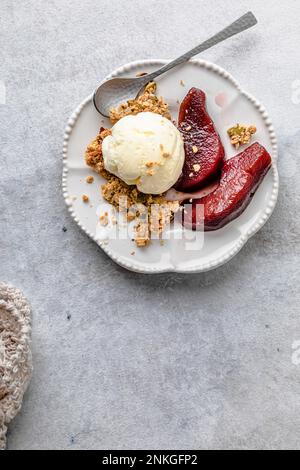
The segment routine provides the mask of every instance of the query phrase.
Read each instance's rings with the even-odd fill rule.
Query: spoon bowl
[[[98,112],[104,116],[109,118],[109,110],[113,107],[115,107],[131,98],[135,98],[149,81],[149,78],[146,79],[147,75],[141,77],[127,78],[113,78],[102,83],[96,90],[93,96],[94,105]]]

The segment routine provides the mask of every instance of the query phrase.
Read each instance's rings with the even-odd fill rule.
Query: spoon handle
[[[194,48],[164,66],[156,71],[151,73],[144,77],[145,81],[148,82],[160,75],[168,71],[174,67],[186,61],[192,57],[233,36],[257,24],[257,20],[252,12],[248,12],[231,24],[210,38]]]

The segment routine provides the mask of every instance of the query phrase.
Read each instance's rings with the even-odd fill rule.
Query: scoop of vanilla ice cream
[[[129,185],[136,185],[139,191],[148,194],[161,194],[173,186],[180,176],[185,158],[183,141],[180,133],[170,120],[151,112],[143,112],[136,115],[131,115],[121,118],[112,128],[112,135],[108,136],[103,140],[102,149],[105,169],[118,177]]]

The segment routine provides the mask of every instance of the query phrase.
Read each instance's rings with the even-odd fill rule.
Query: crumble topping
[[[155,94],[156,90],[156,82],[149,82],[146,86],[143,93],[135,99],[129,100],[116,108],[112,108],[110,111],[110,119],[113,124],[125,116],[129,115],[133,115],[137,114],[141,112],[152,112],[161,115],[170,120],[171,120],[171,116],[167,104],[162,97],[159,97]]]
[[[166,226],[173,218],[175,213],[179,210],[180,206],[179,201],[167,201],[163,194],[159,195],[154,195],[141,193],[134,185],[130,186],[109,172],[104,168],[104,164],[102,152],[102,142],[105,137],[112,134],[110,129],[101,127],[98,135],[88,146],[85,153],[85,162],[95,171],[108,181],[102,185],[101,189],[103,197],[119,211],[124,212],[128,222],[137,219],[137,223],[134,229],[135,233],[135,241],[138,247],[143,247],[149,244],[152,233],[160,234]],[[146,87],[143,94],[139,96],[136,100],[131,100],[115,109],[111,109],[110,118],[113,124],[126,115],[136,114],[143,111],[151,111],[171,119],[168,107],[163,98],[155,96],[156,86],[155,82],[151,82]],[[149,169],[149,174],[154,174],[154,169],[158,162],[147,162],[146,165]],[[107,225],[108,221],[108,216],[104,214],[100,218],[100,223]],[[165,151],[162,143],[160,149],[164,157],[167,158],[171,155]],[[117,223],[116,219],[111,223]],[[153,211],[153,207],[158,208]]]
[[[237,149],[238,149],[240,145],[244,145],[250,142],[252,135],[256,132],[257,128],[253,125],[248,126],[244,125],[236,124],[236,126],[234,126],[228,129],[227,132],[230,139],[231,144]]]

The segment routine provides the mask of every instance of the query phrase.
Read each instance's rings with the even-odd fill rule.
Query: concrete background
[[[111,69],[131,60],[145,58],[173,57],[193,46],[249,9],[248,1],[118,0],[40,0],[22,1],[2,0],[0,20],[0,79],[6,88],[6,104],[0,104],[0,198],[0,278],[22,289],[31,302],[33,310],[33,335],[34,375],[21,412],[11,425],[8,440],[8,449],[106,449],[300,448],[300,367],[291,345],[300,338],[299,309],[299,230],[300,140],[299,121],[300,103],[299,24],[300,6],[297,0],[282,3],[269,0],[251,2],[251,8],[259,20],[259,25],[236,40],[227,41],[202,55],[229,70],[247,90],[264,103],[274,121],[280,145],[281,192],[276,210],[267,224],[247,245],[237,257],[222,268],[202,275],[157,275],[152,277],[128,272],[112,263],[69,217],[61,193],[61,147],[65,123],[72,110]]]

